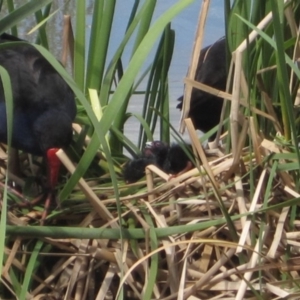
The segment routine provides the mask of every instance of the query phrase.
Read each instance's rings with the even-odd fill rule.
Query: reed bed
[[[293,163],[290,153],[272,141],[261,140],[256,153],[250,153],[248,148],[241,149],[241,175],[229,175],[234,158],[223,150],[203,152],[208,162],[169,181],[169,176],[153,165],[147,167],[146,180],[120,187],[120,192],[129,195],[120,196],[122,229],[119,222],[118,211],[112,187],[101,188],[97,181],[88,182],[81,178],[78,184],[78,190],[74,191],[73,198],[81,201],[71,207],[67,204],[53,211],[48,217],[47,226],[31,226],[39,213],[36,206],[21,209],[12,207],[9,211],[7,233],[11,240],[4,249],[7,256],[3,269],[2,283],[10,290],[14,291],[15,271],[24,276],[34,267],[35,271],[30,279],[31,290],[25,293],[27,299],[113,299],[121,291],[126,299],[297,299],[300,293],[298,288],[299,254],[299,220],[292,218],[293,210],[297,207],[299,195],[295,189],[295,184],[288,171],[280,168],[284,160]],[[72,165],[62,150],[59,156],[68,170],[72,172]],[[251,197],[250,173],[255,172],[255,191]],[[24,285],[18,288],[26,289]]]
[[[44,226],[37,226],[43,211],[43,203],[28,201],[38,196],[41,190],[34,184],[28,184],[28,177],[39,175],[41,163],[23,154],[19,156],[26,181],[8,172],[6,147],[0,152],[1,206],[1,230],[6,234],[3,242],[2,271],[0,294],[3,299],[193,299],[299,299],[299,246],[300,229],[299,212],[299,153],[297,140],[296,119],[290,115],[290,108],[297,108],[290,100],[296,98],[299,73],[293,61],[298,61],[298,33],[297,5],[292,1],[284,1],[285,7],[280,7],[272,0],[272,15],[270,10],[257,21],[255,28],[243,19],[245,1],[235,1],[231,8],[231,21],[232,31],[228,30],[227,37],[232,58],[229,71],[227,92],[223,92],[193,81],[198,52],[201,47],[209,1],[204,1],[199,21],[190,71],[186,83],[185,98],[189,99],[193,86],[225,98],[221,123],[229,116],[224,134],[219,129],[217,141],[204,148],[187,116],[189,101],[185,102],[181,128],[188,131],[196,163],[195,168],[179,176],[172,178],[154,165],[147,166],[145,179],[129,185],[124,183],[121,174],[122,165],[115,162],[107,147],[107,131],[117,132],[108,115],[98,123],[91,111],[81,92],[73,88],[95,127],[94,134],[88,134],[79,117],[74,127],[75,136],[79,135],[82,142],[77,148],[87,150],[79,160],[61,150],[58,155],[65,168],[62,172],[61,185],[58,189],[58,202],[53,204]],[[285,57],[285,51],[277,46],[282,42],[276,30],[277,18],[284,16],[292,38],[294,54],[292,61]],[[110,114],[116,105],[122,103],[121,92],[125,85],[127,98],[134,79],[127,76],[116,94],[108,104]],[[248,52],[252,47],[262,51],[262,41],[270,42],[272,51],[268,55],[268,67],[261,56]],[[84,87],[80,62],[77,57],[76,87]],[[282,102],[281,120],[275,112],[272,97]],[[276,24],[269,36],[276,37],[276,43],[261,33],[271,30],[270,22]],[[27,193],[19,193],[8,186],[8,179]],[[283,71],[282,57],[291,72],[287,74]],[[234,31],[237,27],[244,30],[241,24],[247,27],[244,35]],[[168,15],[170,19],[179,11],[179,5]],[[118,147],[124,142],[122,137],[112,143]],[[247,68],[247,59],[254,63],[256,68]],[[286,84],[291,94],[284,99]],[[106,171],[96,172],[102,162]],[[105,125],[103,131],[95,129],[98,124]],[[91,92],[89,96],[97,100],[97,93]],[[274,74],[279,76],[282,82],[274,81]],[[78,33],[77,42],[85,38]],[[150,33],[158,36],[157,28]],[[253,1],[253,8],[261,2]],[[114,78],[109,71],[106,78]],[[104,87],[103,96],[110,88]],[[130,70],[138,71],[132,64]],[[78,4],[78,12],[84,8]],[[170,34],[169,28],[163,34]],[[282,9],[279,14],[275,7]]]

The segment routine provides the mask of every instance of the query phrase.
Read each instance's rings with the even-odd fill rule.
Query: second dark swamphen
[[[201,50],[199,61],[196,72],[195,80],[210,86],[219,90],[225,91],[226,87],[227,74],[226,67],[226,40],[223,38],[211,45]],[[200,90],[193,88],[191,98],[189,115],[187,116],[191,118],[195,128],[200,130],[205,133],[214,127],[219,124],[223,102],[221,98]],[[181,97],[177,100],[181,102],[177,106],[177,108],[182,109],[182,105],[183,97]],[[211,139],[212,140],[215,138],[215,134]]]
[[[12,45],[7,48],[0,49],[0,65],[6,69],[10,76],[12,86],[14,103],[13,120],[12,147],[16,148],[32,154],[47,157],[49,171],[51,175],[49,179],[49,188],[53,189],[56,182],[57,170],[53,169],[53,164],[56,165],[55,149],[66,147],[70,144],[72,137],[72,123],[76,114],[76,106],[73,92],[58,73],[44,57],[39,52],[36,48],[28,43],[24,44]],[[7,130],[6,105],[2,83],[0,81],[0,142],[7,143]],[[0,37],[0,44],[10,42],[23,41],[13,36],[3,33]]]

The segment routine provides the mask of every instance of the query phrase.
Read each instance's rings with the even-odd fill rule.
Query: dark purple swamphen
[[[48,177],[48,181],[49,188],[53,190],[57,179],[57,159],[55,153],[57,148],[63,148],[68,146],[72,139],[72,123],[76,114],[76,107],[74,95],[72,91],[63,79],[45,58],[40,53],[36,48],[29,43],[24,44],[16,44],[0,49],[0,65],[6,69],[9,73],[12,86],[14,111],[13,109],[13,121],[12,144],[13,147],[23,151],[35,155],[47,157],[49,172]],[[1,81],[0,88],[0,142],[7,143],[7,128],[6,105],[3,88]],[[2,34],[0,37],[0,44],[18,41],[25,42],[9,34]]]
[[[201,50],[199,61],[197,68],[195,80],[210,86],[219,90],[225,91],[226,87],[227,74],[226,67],[226,41],[224,37],[211,45]],[[223,102],[221,98],[195,88],[192,91],[189,115],[188,115],[191,119],[195,128],[200,130],[205,133],[214,127],[219,124]],[[182,105],[183,97],[181,97],[177,100],[181,102],[177,106],[181,111]],[[215,139],[215,135],[210,138],[211,140]]]

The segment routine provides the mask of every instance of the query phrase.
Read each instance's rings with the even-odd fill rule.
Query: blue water
[[[169,74],[170,109],[171,123],[175,128],[179,128],[180,113],[176,108],[177,103],[176,99],[183,93],[183,80],[186,75],[191,56],[194,38],[202,1],[197,0],[173,20],[172,27],[175,31],[176,35],[174,52]],[[53,2],[53,9],[62,8],[49,22],[47,28],[50,39],[50,49],[58,59],[60,59],[61,47],[61,37],[63,21],[63,13],[75,16],[75,1],[71,1],[65,6],[61,5],[66,2],[62,0],[57,0]],[[212,43],[224,35],[224,30],[223,1],[219,0],[211,1],[211,2],[204,35],[203,47]],[[109,46],[109,55],[112,56],[123,37],[134,0],[117,0],[115,19],[113,25],[111,37],[111,43]],[[28,18],[19,28],[19,34],[22,38],[34,41],[34,37],[26,34],[35,24],[34,18]],[[171,7],[177,0],[158,0],[154,18],[154,21],[165,11]],[[134,141],[137,139],[138,123],[134,120],[130,118],[125,127],[125,132],[128,137]],[[142,108],[141,99],[137,96],[132,98],[128,110],[136,113],[140,113]],[[89,36],[91,19],[94,0],[88,0],[86,14],[87,23],[86,28],[86,35]],[[130,49],[124,52],[125,65],[131,54]],[[22,0],[15,1],[16,6],[24,3]],[[5,10],[0,13],[0,17],[5,14]]]
[[[180,112],[176,108],[177,102],[177,98],[182,95],[184,88],[183,81],[186,75],[191,57],[195,35],[201,5],[201,1],[196,1],[176,17],[172,22],[172,29],[174,29],[176,34],[174,52],[169,74],[170,109],[170,120],[172,125],[179,130]],[[218,1],[211,1],[211,5],[210,7],[206,25],[203,43],[203,47],[213,43],[221,37],[225,35],[223,5],[223,1],[216,0]],[[137,123],[133,120],[129,120],[125,127],[125,133],[133,140],[137,139],[138,128]],[[157,9],[155,13],[155,18],[159,17],[160,15],[174,4],[175,0],[161,0],[157,2]],[[138,98],[133,98],[130,103],[129,107],[129,111],[137,113],[141,112],[142,105]],[[126,5],[121,0],[120,5],[117,9],[117,13],[121,13],[126,10]],[[184,139],[188,139],[185,135]]]

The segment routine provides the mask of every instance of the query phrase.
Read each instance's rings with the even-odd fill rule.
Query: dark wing
[[[0,65],[6,69],[10,76],[13,91],[14,105],[14,113],[13,146],[31,153],[38,154],[44,153],[49,148],[66,146],[71,142],[72,128],[72,123],[76,114],[76,105],[73,92],[62,78],[51,65],[39,52],[36,48],[28,43],[24,44],[12,45],[0,48]],[[2,84],[0,84],[0,117],[4,119],[5,115],[4,95]],[[3,33],[0,37],[0,44],[8,42],[21,41],[17,38]],[[0,128],[0,136],[1,142],[6,142],[6,134],[5,129]]]
[[[36,110],[42,111],[54,108],[60,110],[64,110],[69,116],[73,120],[76,114],[76,107],[73,93],[69,87],[57,72],[45,58],[40,53],[36,48],[28,43],[29,44],[16,45],[6,48],[0,49],[0,65],[4,67],[8,72],[10,76],[12,84],[15,104],[16,107],[20,106],[25,108],[32,107]],[[16,37],[6,34],[2,34],[0,37],[0,43],[22,41]],[[0,95],[3,95],[3,90],[0,86]]]
[[[211,45],[201,50],[195,78],[197,81],[213,87],[220,90],[225,90],[226,86],[226,41],[224,38]],[[191,99],[189,117],[191,118],[196,129],[206,132],[213,128],[219,123],[221,111],[223,103],[220,98],[205,92],[197,89],[193,89]],[[182,109],[183,96],[178,99],[179,103],[176,108]]]

